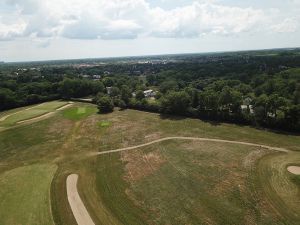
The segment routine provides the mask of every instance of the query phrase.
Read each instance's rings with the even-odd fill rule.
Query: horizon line
[[[300,47],[280,47],[276,48],[268,48],[254,49],[234,50],[216,51],[200,52],[196,52],[176,53],[155,54],[135,55],[122,55],[118,56],[100,57],[77,58],[72,58],[56,59],[52,59],[46,60],[48,59],[41,60],[21,61],[0,61],[4,64],[33,63],[51,62],[60,61],[67,61],[88,60],[94,60],[92,59],[98,60],[105,59],[105,60],[109,59],[130,58],[141,58],[145,57],[166,56],[187,55],[208,54],[217,54],[228,53],[249,52],[260,51],[281,50],[291,50],[300,49]]]

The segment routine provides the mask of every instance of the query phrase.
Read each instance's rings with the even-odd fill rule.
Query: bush
[[[114,108],[114,104],[112,99],[111,98],[107,96],[103,96],[103,97],[98,98],[96,102],[98,106],[99,112],[102,113],[107,113],[112,112]]]

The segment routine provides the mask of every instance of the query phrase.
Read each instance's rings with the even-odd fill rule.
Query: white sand
[[[292,173],[296,175],[300,175],[300,167],[298,166],[290,166],[286,169],[291,173]]]
[[[77,188],[78,175],[76,174],[72,174],[67,177],[67,182],[66,180],[67,188],[67,192],[68,200],[72,210],[74,216],[76,220],[78,225],[95,225],[83,203],[79,195]]]

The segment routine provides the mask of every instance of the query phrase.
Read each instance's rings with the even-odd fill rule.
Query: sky
[[[300,0],[147,0],[0,0],[0,61],[25,61],[88,58],[147,55],[227,51],[295,47],[300,47]]]

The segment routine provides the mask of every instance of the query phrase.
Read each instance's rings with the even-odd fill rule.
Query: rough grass
[[[94,107],[88,106],[82,106],[78,107],[73,107],[66,110],[64,110],[63,114],[65,118],[67,118],[71,120],[80,120],[85,118],[91,115],[96,113],[97,111],[98,110]]]
[[[35,165],[17,168],[4,173],[0,175],[0,224],[6,225],[17,225],[21,224],[40,225],[42,224],[47,225],[55,224],[53,222],[50,205],[50,185],[54,174],[57,168],[55,165],[43,164],[45,165]]]
[[[25,165],[38,164],[58,164],[58,169],[52,182],[51,197],[53,214],[56,225],[65,224],[76,225],[68,204],[65,188],[66,176],[71,173],[79,174],[78,188],[83,201],[96,224],[131,224],[242,224],[272,224],[293,223],[297,217],[285,212],[295,205],[295,201],[300,198],[293,195],[284,196],[284,190],[291,189],[294,194],[298,184],[294,177],[286,171],[284,154],[269,153],[265,156],[265,150],[244,146],[227,144],[185,141],[167,141],[137,150],[94,157],[90,157],[90,153],[137,145],[168,136],[187,136],[217,138],[250,142],[286,148],[300,151],[300,138],[296,135],[270,132],[249,127],[229,124],[216,124],[194,119],[188,119],[177,117],[163,117],[157,114],[129,110],[117,111],[110,114],[97,114],[96,106],[83,103],[74,103],[74,106],[54,114],[50,117],[35,123],[22,125],[0,132],[0,173]],[[293,157],[289,157],[288,163],[299,164],[299,152],[293,152]],[[274,157],[271,161],[267,160],[269,156]],[[276,163],[284,166],[276,168]],[[281,182],[288,184],[282,188]]]
[[[254,172],[255,166],[255,154],[262,149],[228,144],[219,144],[192,142],[170,141],[157,145],[150,146],[141,150],[136,150],[122,153],[122,157],[118,154],[99,156],[97,179],[98,192],[105,204],[110,210],[113,216],[119,219],[122,224],[229,224],[284,224],[288,221],[292,224],[297,224],[298,220],[292,217],[279,216],[264,193],[260,191],[262,183],[256,184],[251,181],[258,178]],[[291,199],[287,199],[286,204],[291,207]],[[158,157],[162,159],[162,163],[157,163]],[[262,155],[271,153],[266,150]],[[252,189],[256,190],[254,195]]]

